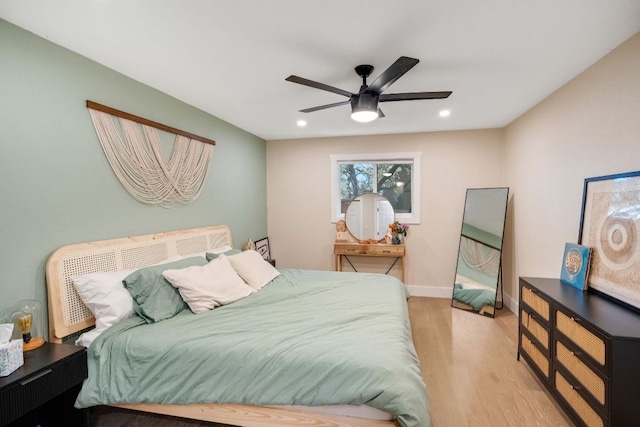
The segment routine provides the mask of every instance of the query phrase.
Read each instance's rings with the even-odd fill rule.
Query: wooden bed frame
[[[93,326],[95,322],[93,315],[81,301],[72,284],[72,278],[83,274],[139,268],[157,263],[177,255],[187,255],[200,253],[227,245],[232,245],[230,229],[224,225],[206,227],[64,246],[53,253],[47,262],[46,271],[48,294],[50,341],[59,343],[70,336]],[[128,409],[212,422],[253,427],[309,426],[320,427],[382,427],[399,426],[397,422],[372,420],[362,418],[301,410],[230,404],[201,404],[179,405],[143,404],[118,404],[113,406]]]

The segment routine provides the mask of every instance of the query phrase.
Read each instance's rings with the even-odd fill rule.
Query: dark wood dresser
[[[520,277],[518,358],[523,357],[566,411],[577,424],[591,427],[602,426],[624,427],[640,425],[640,324],[640,315],[600,296],[579,290],[556,279]]]

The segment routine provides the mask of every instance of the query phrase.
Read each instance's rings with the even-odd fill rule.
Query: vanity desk
[[[343,271],[343,259],[346,258],[350,265],[357,271],[353,266],[347,257],[349,256],[376,257],[386,257],[395,259],[388,269],[387,274],[396,263],[400,260],[401,275],[401,279],[404,284],[405,280],[405,255],[406,253],[404,244],[386,244],[382,243],[372,244],[363,244],[356,242],[334,242],[335,271]]]

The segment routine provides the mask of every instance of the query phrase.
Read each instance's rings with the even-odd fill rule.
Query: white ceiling
[[[640,30],[640,1],[636,0],[399,0],[325,0],[321,1],[281,0],[0,0],[0,17],[119,72],[218,117],[267,140],[331,136],[381,134],[503,127]],[[417,58],[421,61],[384,93],[453,90],[453,94],[446,100],[420,100],[380,104],[386,117],[364,125],[351,120],[349,105],[306,114],[297,110],[345,100],[342,96],[284,81],[291,73],[355,93],[362,82],[352,69],[359,64],[375,65],[370,81],[402,55]],[[441,109],[451,110],[449,118],[438,117]],[[303,118],[309,123],[303,128],[297,127],[296,120]]]

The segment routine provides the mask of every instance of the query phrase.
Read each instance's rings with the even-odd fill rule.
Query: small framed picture
[[[256,247],[256,251],[261,254],[264,259],[267,260],[271,259],[269,243],[269,241],[268,237],[265,237],[255,242]]]

